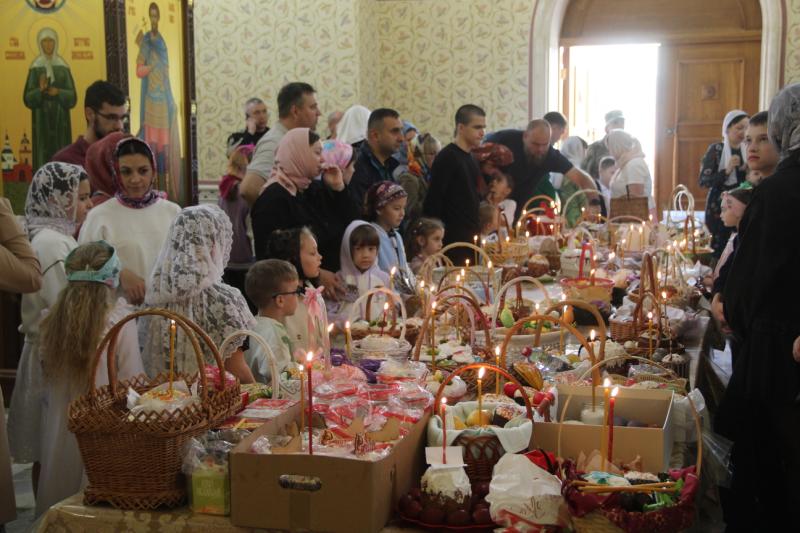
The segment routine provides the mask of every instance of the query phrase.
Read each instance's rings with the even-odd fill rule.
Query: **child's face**
[[[428,257],[437,253],[443,248],[444,229],[438,229],[429,234],[427,238],[423,237],[418,237],[425,242],[422,246],[422,256]]]
[[[382,227],[389,228],[396,228],[400,226],[405,215],[405,209],[407,202],[406,196],[392,201],[382,208],[377,210],[377,216],[378,222]]]
[[[314,238],[304,234],[301,238],[300,257],[301,267],[306,278],[313,279],[319,277],[322,258],[321,254],[318,252],[317,243]]]
[[[88,211],[92,208],[93,204],[91,200],[91,193],[90,184],[88,179],[84,179],[79,182],[78,195],[78,200],[75,205],[75,222],[78,224],[82,224],[85,220]]]
[[[276,303],[285,316],[291,316],[295,314],[298,305],[299,295],[294,292],[292,292],[297,290],[300,281],[296,279],[295,280],[284,282],[281,286],[280,295],[275,297]]]
[[[770,141],[768,137],[766,125],[748,125],[745,137],[747,166],[752,170],[761,171],[772,173],[777,165],[779,157],[774,145]]]
[[[612,165],[599,171],[599,176],[602,182],[608,183],[616,170],[616,165]]]
[[[499,210],[495,210],[492,217],[490,221],[486,222],[483,228],[482,233],[486,235],[490,234],[499,230]]]
[[[721,206],[721,220],[726,227],[737,227],[743,215],[746,208],[746,205],[729,194],[725,194]]]
[[[354,246],[352,252],[352,258],[355,265],[362,273],[370,269],[375,263],[379,249],[375,246]]]
[[[491,183],[490,188],[490,192],[493,198],[496,202],[500,202],[506,199],[510,195],[512,191],[508,184],[507,179],[500,177],[494,179]]]

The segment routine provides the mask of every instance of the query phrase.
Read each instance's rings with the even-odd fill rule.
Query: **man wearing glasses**
[[[63,148],[54,155],[50,160],[84,166],[86,153],[90,145],[112,132],[122,131],[128,127],[129,119],[126,97],[122,91],[112,84],[103,80],[98,80],[90,85],[85,92],[84,111],[87,125],[85,133],[73,143]]]

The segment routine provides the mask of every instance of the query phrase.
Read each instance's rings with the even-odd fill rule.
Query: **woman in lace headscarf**
[[[743,156],[741,144],[744,140],[749,118],[745,111],[736,109],[728,112],[722,122],[722,133],[723,141],[712,143],[708,148],[702,160],[699,180],[701,186],[709,189],[706,204],[705,222],[712,235],[712,241],[711,245],[714,250],[714,257],[719,258],[730,236],[731,230],[725,226],[721,219],[721,213],[722,193],[737,187],[745,180],[747,173],[746,161]]]
[[[88,177],[81,167],[67,163],[51,162],[44,165],[35,174],[28,191],[25,208],[25,219],[31,246],[37,255],[43,272],[42,287],[38,292],[23,295],[21,311],[21,330],[25,335],[25,342],[18,366],[16,380],[11,402],[8,425],[11,454],[17,463],[38,462],[40,457],[39,437],[41,414],[41,397],[42,377],[39,353],[39,325],[43,311],[55,303],[60,292],[67,283],[63,262],[71,250],[78,246],[74,236],[76,229],[83,221],[92,205]],[[34,477],[38,471],[38,467],[34,469]]]
[[[800,299],[800,287],[793,281],[800,267],[800,249],[795,244],[800,237],[796,214],[800,201],[800,83],[783,89],[773,100],[769,109],[768,133],[781,158],[776,171],[756,188],[739,225],[739,244],[733,257],[723,293],[725,319],[738,341],[733,371],[715,419],[714,431],[734,441],[731,459],[735,472],[731,484],[733,500],[722,509],[735,511],[736,516],[725,516],[725,521],[743,531],[782,529],[780,522],[789,510],[800,509],[800,489],[796,482],[800,474],[800,311],[797,303]]]
[[[206,332],[218,347],[227,336],[239,329],[251,329],[256,323],[240,290],[223,283],[222,276],[229,258],[232,242],[232,226],[226,213],[214,205],[201,205],[184,208],[172,222],[148,283],[145,300],[145,306],[165,308],[192,320]],[[153,376],[168,369],[169,322],[161,317],[145,317],[140,323],[140,336],[143,341],[143,361],[148,374]],[[179,332],[176,339],[175,358],[176,369],[190,374],[198,370],[193,348],[187,338]],[[253,377],[239,350],[228,357],[224,354],[226,368],[244,382],[253,382]],[[203,348],[205,364],[215,364],[211,351]]]

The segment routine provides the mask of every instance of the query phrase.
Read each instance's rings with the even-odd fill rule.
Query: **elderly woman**
[[[616,159],[618,169],[611,179],[610,184],[611,198],[642,197],[647,197],[649,210],[653,213],[655,204],[652,194],[652,188],[653,184],[651,175],[645,160],[641,145],[637,139],[623,130],[616,129],[609,132],[606,138],[606,142],[610,155]],[[611,216],[615,215],[612,211]]]
[[[741,530],[777,530],[780,517],[800,509],[800,488],[796,482],[800,475],[800,310],[800,286],[792,281],[800,268],[800,248],[794,245],[800,237],[800,227],[797,223],[797,210],[800,205],[800,83],[785,88],[773,99],[769,111],[768,135],[779,152],[780,161],[774,174],[757,187],[739,225],[739,245],[733,258],[724,290],[725,317],[739,343],[739,350],[725,395],[715,421],[715,431],[735,441],[732,456],[734,475],[731,486],[733,498],[726,510],[735,512],[736,516],[724,516],[729,525],[734,519]]]
[[[721,219],[721,201],[722,193],[737,187],[746,179],[747,173],[746,161],[742,154],[741,144],[744,140],[748,122],[748,114],[741,110],[732,110],[726,114],[722,126],[723,142],[712,143],[708,148],[702,160],[699,181],[701,186],[709,189],[706,204],[705,222],[712,235],[712,247],[714,251],[714,257],[719,258],[730,236],[731,228],[726,228]]]

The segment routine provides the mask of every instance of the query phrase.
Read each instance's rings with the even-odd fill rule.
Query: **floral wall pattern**
[[[800,82],[800,0],[787,0],[786,6],[787,26],[787,33],[785,45],[785,56],[784,83],[788,84]]]
[[[474,103],[485,107],[490,128],[521,126],[527,121],[529,34],[534,1],[528,0],[273,0],[266,2],[255,0],[195,0],[196,65],[199,166],[201,180],[216,181],[225,170],[225,142],[229,134],[244,127],[242,105],[251,95],[264,99],[270,110],[270,124],[277,120],[276,98],[278,89],[287,81],[302,80],[316,86],[323,115],[359,103],[371,109],[380,106],[393,107],[423,130],[429,130],[445,142],[451,138],[453,113],[462,103]],[[318,129],[326,134],[324,115]]]

